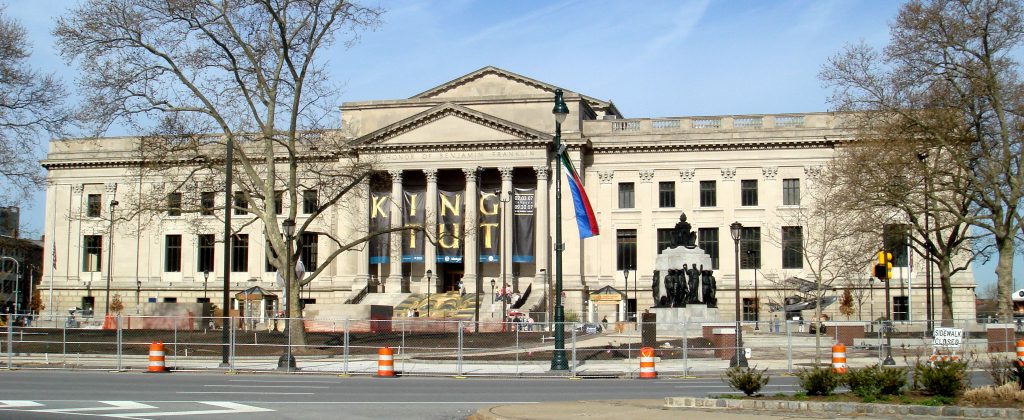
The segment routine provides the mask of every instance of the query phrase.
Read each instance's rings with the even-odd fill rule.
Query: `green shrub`
[[[938,406],[951,405],[955,403],[955,401],[952,397],[940,396],[937,395],[931,398],[919,401],[919,405],[932,406]]]
[[[853,393],[862,398],[874,400],[883,395],[900,395],[907,381],[907,369],[903,368],[886,368],[877,364],[872,366],[859,369],[852,369],[844,377],[844,381]]]
[[[969,383],[967,364],[963,362],[955,361],[939,361],[931,365],[924,363],[918,363],[915,367],[914,373],[915,381],[921,388],[925,394],[951,398],[956,396],[963,392],[967,387]]]
[[[802,369],[796,373],[801,387],[806,391],[807,395],[830,395],[842,382],[842,378],[829,367],[825,368],[817,367],[810,369]]]
[[[723,379],[723,381],[728,383],[733,389],[743,392],[748,396],[756,394],[769,382],[770,376],[766,374],[767,369],[759,371],[755,368],[734,366],[725,372],[727,380]]]

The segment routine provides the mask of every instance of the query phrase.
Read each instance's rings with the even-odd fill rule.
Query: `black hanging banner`
[[[390,227],[390,220],[391,196],[390,192],[371,192],[370,199],[369,225],[370,233],[380,232]],[[382,234],[371,237],[369,242],[370,250],[369,264],[385,264],[389,263],[389,234]]]
[[[496,190],[486,191],[481,188],[479,200],[479,228],[478,237],[479,261],[482,263],[499,263],[500,249],[501,231],[500,209],[501,203],[499,198],[500,190]]]
[[[425,193],[422,191],[404,191],[403,226],[407,227],[411,226],[420,227],[424,226],[425,210],[423,200]],[[423,232],[418,230],[402,231],[402,262],[424,262],[424,239]]]
[[[534,250],[535,246],[535,188],[515,188],[513,200],[513,246],[512,261],[518,263],[533,263],[535,260]]]
[[[453,192],[438,190],[438,235],[437,262],[444,263],[459,263],[463,261],[462,237],[463,233],[464,191],[457,191]]]

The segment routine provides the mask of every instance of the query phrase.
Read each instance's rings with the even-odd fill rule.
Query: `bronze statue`
[[[680,221],[676,224],[672,234],[672,247],[684,246],[691,249],[696,247],[696,233],[691,230],[691,224],[687,220],[685,213],[682,213],[680,217]]]
[[[687,299],[687,303],[698,304],[702,303],[702,297],[700,293],[700,287],[699,272],[695,265],[692,269],[687,271],[689,278],[689,293]]]
[[[703,292],[703,299],[708,308],[716,308],[717,306],[716,289],[717,287],[715,278],[712,270],[704,270],[701,264],[701,269]]]
[[[651,287],[654,305],[654,307],[661,307],[660,296],[660,272],[657,270],[655,270],[652,279],[652,285]]]

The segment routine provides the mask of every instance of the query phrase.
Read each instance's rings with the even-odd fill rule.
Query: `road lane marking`
[[[292,388],[315,389],[327,389],[331,387],[326,386],[313,386],[291,385],[241,385],[219,384],[207,384],[203,387],[220,387],[243,388],[249,389],[256,388]]]
[[[233,379],[228,382],[244,382],[267,383],[309,383],[330,384],[334,384],[339,382],[337,381],[322,381],[300,380],[268,380],[242,379]]]
[[[271,412],[276,410],[232,402],[218,401],[210,402],[198,402],[201,404],[209,405],[222,408],[223,409],[205,410],[179,411],[153,412],[123,413],[115,415],[110,415],[107,417],[128,418],[142,418],[158,416],[188,416],[199,415],[222,414],[235,414],[259,412]]]
[[[258,395],[315,395],[315,393],[309,392],[262,392],[240,391],[178,391],[177,394],[235,394]]]
[[[32,412],[61,413],[71,414],[80,412],[103,411],[126,410],[132,410],[158,408],[154,406],[131,401],[97,401],[97,402],[110,405],[109,407],[68,408],[55,409],[35,410]]]
[[[36,407],[43,406],[43,404],[34,401],[22,400],[0,400],[0,408],[28,407]]]

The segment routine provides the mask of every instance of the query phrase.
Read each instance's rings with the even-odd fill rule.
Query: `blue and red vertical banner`
[[[567,178],[569,188],[573,199],[575,214],[579,231],[580,238],[583,239],[594,236],[599,235],[599,229],[596,217],[583,186],[582,182],[571,161],[564,152],[559,156]]]

